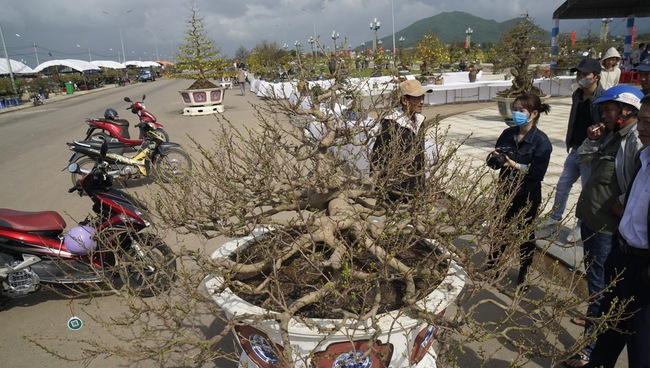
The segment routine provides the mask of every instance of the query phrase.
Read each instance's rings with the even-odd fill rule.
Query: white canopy
[[[59,60],[52,60],[42,63],[35,68],[33,72],[39,72],[49,67],[54,66],[65,66],[77,71],[81,72],[96,71],[100,71],[100,68],[96,66],[89,62],[81,60],[73,59],[63,59]]]
[[[126,68],[125,64],[124,63],[120,63],[110,60],[94,60],[90,62],[90,63],[98,67],[104,68],[115,69],[122,69]]]
[[[33,69],[26,65],[21,62],[14,60],[10,59],[11,72],[14,74],[32,74],[36,72]],[[6,58],[0,58],[0,75],[4,75],[9,74],[9,70]]]
[[[154,61],[144,61],[130,60],[132,61],[127,61],[124,63],[126,66],[145,67],[157,67],[162,66]]]

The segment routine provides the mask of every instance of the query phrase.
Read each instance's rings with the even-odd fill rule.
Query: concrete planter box
[[[203,115],[212,114],[218,112],[220,113],[224,111],[222,103],[225,95],[226,88],[222,87],[217,87],[219,88],[184,90],[180,90],[179,92],[185,105],[183,112],[184,115]]]

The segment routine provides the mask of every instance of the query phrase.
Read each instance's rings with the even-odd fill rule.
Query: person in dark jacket
[[[488,156],[488,165],[495,169],[500,169],[499,178],[502,184],[504,197],[514,193],[513,199],[506,212],[506,222],[514,221],[524,211],[521,227],[530,228],[536,219],[538,211],[542,201],[542,182],[548,167],[552,150],[552,145],[547,135],[537,127],[540,114],[550,112],[550,106],[541,102],[538,96],[530,94],[518,95],[513,104],[513,121],[515,126],[505,129],[497,140],[494,151]],[[535,234],[533,230],[527,235],[528,240],[519,245],[520,251],[520,266],[517,285],[523,285],[533,258],[535,247]],[[508,244],[493,244],[488,261],[488,270],[495,269]],[[502,156],[504,159],[495,165],[494,159]],[[503,231],[511,231],[509,227]]]
[[[600,97],[604,91],[600,83],[601,64],[592,58],[584,58],[576,68],[572,68],[571,72],[576,72],[576,81],[579,87],[572,95],[572,105],[569,117],[565,142],[568,154],[565,160],[563,170],[557,183],[553,209],[551,216],[540,224],[540,228],[553,227],[558,227],[561,223],[572,186],[580,177],[582,186],[586,184],[590,171],[588,167],[580,162],[577,153],[577,149],[587,137],[587,128],[598,122],[601,112],[597,105],[593,105],[593,101]],[[567,242],[573,243],[580,240],[580,221],[567,237]]]
[[[594,349],[585,367],[597,367],[612,368],[621,366],[616,364],[620,354],[627,344],[628,368],[650,367],[650,252],[648,234],[650,234],[650,192],[647,185],[650,180],[650,150],[646,148],[640,152],[641,165],[627,191],[623,215],[612,240],[612,248],[605,264],[605,276],[608,283],[617,279],[603,297],[600,312],[604,314],[621,305],[622,301],[630,302],[624,306],[624,317],[606,324],[603,333],[598,336]],[[638,116],[637,129],[641,142],[646,146],[650,145],[650,97],[646,96],[641,101],[641,106]]]
[[[372,175],[377,178],[377,188],[385,193],[388,201],[393,202],[406,202],[424,188],[425,148],[425,132],[424,125],[425,117],[421,114],[424,101],[425,93],[433,91],[424,87],[416,80],[408,80],[400,83],[399,88],[400,95],[399,100],[400,108],[396,109],[382,119],[380,129],[373,146],[370,159]]]

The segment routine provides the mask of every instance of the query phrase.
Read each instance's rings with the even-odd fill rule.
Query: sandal
[[[589,357],[586,355],[582,353],[576,353],[576,354],[572,356],[568,359],[563,361],[562,364],[566,367],[573,368],[577,368],[585,366],[589,363]]]
[[[586,325],[586,320],[579,316],[575,316],[570,319],[570,322],[576,325],[583,327]]]

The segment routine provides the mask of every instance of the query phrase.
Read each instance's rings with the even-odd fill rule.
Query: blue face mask
[[[519,111],[516,111],[512,112],[513,119],[513,123],[520,127],[523,126],[527,125],[529,123],[528,116],[526,113],[518,112]]]

